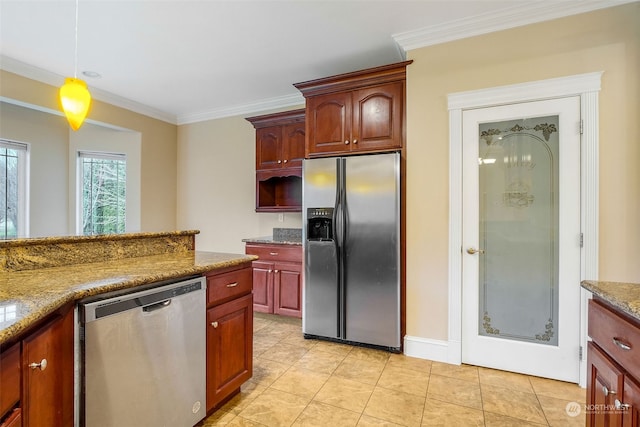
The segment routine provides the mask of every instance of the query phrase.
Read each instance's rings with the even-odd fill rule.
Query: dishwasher
[[[161,282],[136,288],[135,292],[118,291],[83,300],[79,302],[81,370],[81,403],[80,413],[81,425],[88,427],[161,426],[172,427],[192,427],[206,416],[206,319],[205,278],[198,276],[171,282]]]

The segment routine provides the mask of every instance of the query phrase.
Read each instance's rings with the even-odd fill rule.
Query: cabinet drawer
[[[245,268],[243,269],[217,275],[207,276],[207,305],[218,304],[248,293],[252,292],[252,268]]]
[[[2,385],[0,389],[0,418],[20,400],[20,379],[21,375],[20,368],[20,343],[16,343],[5,351],[0,354],[0,384]]]
[[[256,255],[263,261],[280,261],[295,262],[302,263],[302,246],[292,245],[259,245],[247,244],[245,250],[246,254],[252,255]]]
[[[634,373],[640,372],[640,328],[609,309],[596,300],[589,300],[588,332],[589,336],[617,362],[629,372]]]

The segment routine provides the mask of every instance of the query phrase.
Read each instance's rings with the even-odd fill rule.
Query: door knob
[[[473,247],[469,247],[467,250],[467,253],[472,255],[477,253],[482,254],[483,254],[486,252],[482,249],[477,249]]]

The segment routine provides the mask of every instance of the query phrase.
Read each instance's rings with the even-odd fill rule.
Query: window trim
[[[18,156],[18,186],[25,191],[18,191],[18,207],[19,211],[17,229],[17,238],[25,238],[30,236],[30,155],[31,147],[29,143],[12,140],[4,138],[0,138],[0,147],[11,149],[23,152],[23,155]]]

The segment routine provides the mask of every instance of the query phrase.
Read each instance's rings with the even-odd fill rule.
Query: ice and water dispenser
[[[311,241],[329,241],[333,240],[333,216],[334,208],[307,208],[307,239]]]

